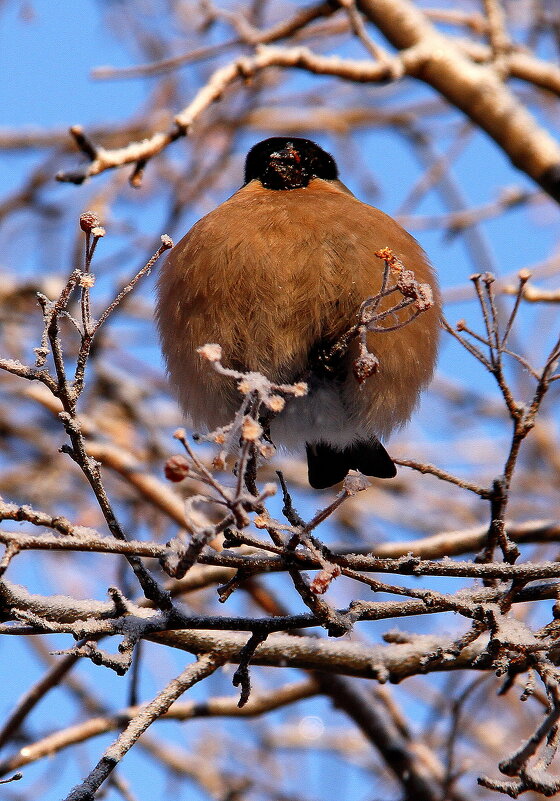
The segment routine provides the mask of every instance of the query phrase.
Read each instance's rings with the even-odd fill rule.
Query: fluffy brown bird
[[[158,281],[157,319],[171,384],[194,426],[211,430],[231,421],[242,400],[234,384],[208,367],[195,350],[205,343],[221,344],[224,365],[242,371],[258,371],[276,384],[306,380],[310,389],[306,397],[291,399],[270,425],[272,442],[292,448],[306,444],[310,486],[322,489],[340,482],[352,468],[370,476],[393,477],[397,469],[379,440],[409,419],[421,390],[432,377],[436,357],[439,326],[439,298],[435,276],[422,248],[401,226],[383,212],[359,201],[339,180],[334,158],[308,139],[275,137],[256,144],[246,158],[244,185],[229,199],[199,221],[169,254]],[[373,254],[388,247],[420,281],[431,286],[433,306],[397,330],[367,333],[367,347],[379,360],[379,370],[360,385],[351,369],[359,351],[356,339],[336,363],[327,366],[321,358],[356,322],[361,303],[381,289],[384,263]],[[387,327],[406,320],[409,310],[386,317]],[[378,307],[383,312],[396,302],[386,297]]]

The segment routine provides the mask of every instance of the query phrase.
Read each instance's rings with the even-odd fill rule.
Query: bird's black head
[[[311,140],[293,137],[272,137],[258,143],[248,153],[245,166],[245,185],[254,179],[259,180],[265,188],[275,190],[288,190],[306,187],[313,178],[321,178],[327,180],[335,180],[339,174],[334,159]]]

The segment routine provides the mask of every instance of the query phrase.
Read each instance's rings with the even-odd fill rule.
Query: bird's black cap
[[[265,188],[275,190],[288,190],[306,187],[313,178],[319,178],[327,180],[335,180],[338,176],[337,166],[333,158],[315,143],[308,139],[292,137],[272,137],[258,143],[248,153],[245,165],[245,185],[254,179],[259,180]]]

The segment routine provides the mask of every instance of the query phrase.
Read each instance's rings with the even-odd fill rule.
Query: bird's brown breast
[[[267,190],[254,180],[198,222],[171,252],[160,276],[157,316],[170,375],[181,400],[197,425],[224,424],[224,408],[238,405],[237,391],[200,360],[195,348],[208,342],[218,342],[223,348],[225,366],[260,372],[278,383],[297,380],[305,375],[310,353],[321,341],[333,341],[354,324],[361,302],[380,290],[384,262],[375,257],[375,251],[388,246],[422,282],[429,282],[437,296],[437,289],[431,268],[419,244],[386,214],[357,200],[337,182],[315,179],[306,188],[283,191]],[[401,406],[403,420],[409,415],[419,390],[432,373],[437,343],[438,311],[434,308],[421,316],[421,328],[414,322],[390,334],[370,334],[372,348],[380,360],[380,374],[367,382],[358,402],[366,419],[379,413],[379,402]],[[410,402],[398,398],[399,394],[411,397]]]

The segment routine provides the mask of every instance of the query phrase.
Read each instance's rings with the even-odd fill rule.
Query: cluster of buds
[[[89,234],[95,238],[100,238],[106,235],[105,227],[103,228],[99,219],[95,213],[91,211],[87,211],[80,215],[79,221],[80,227],[84,233]]]
[[[382,284],[379,293],[363,302],[358,315],[359,323],[353,328],[353,335],[359,337],[359,355],[354,361],[352,367],[357,383],[362,384],[365,380],[379,371],[380,363],[376,356],[369,351],[367,344],[367,332],[385,333],[399,329],[407,325],[420,314],[431,308],[434,303],[432,288],[429,284],[418,282],[413,271],[405,268],[401,260],[387,247],[375,252],[375,256],[385,262]],[[380,308],[382,300],[393,295],[398,296],[390,308]],[[406,309],[411,309],[404,319],[399,313]]]
[[[403,264],[388,247],[375,252],[374,256],[386,262],[379,292],[362,303],[357,315],[359,321],[342,336],[328,352],[322,356],[323,369],[332,362],[336,363],[348,350],[351,342],[357,338],[359,342],[359,353],[351,365],[356,380],[360,385],[382,368],[377,356],[369,351],[367,341],[368,332],[385,333],[397,330],[407,325],[419,315],[434,306],[432,287],[428,284],[417,281],[413,271],[405,268]],[[395,296],[391,306],[382,303],[385,299]]]
[[[264,459],[270,459],[275,453],[274,445],[269,441],[263,420],[270,420],[285,409],[286,396],[301,397],[307,394],[307,385],[304,381],[293,384],[275,384],[258,372],[242,372],[224,367],[222,363],[222,347],[217,344],[206,344],[196,349],[200,356],[209,362],[219,374],[235,380],[239,391],[243,397],[239,410],[231,422],[197,438],[202,441],[212,442],[220,446],[220,452],[213,458],[213,468],[220,470],[225,469],[227,455],[234,450],[239,441],[253,445],[257,454]],[[166,464],[166,477],[172,481],[181,481],[187,474],[184,457],[171,457]]]
[[[390,271],[394,279],[395,283],[394,287],[388,288],[390,292],[397,290],[403,297],[411,300],[415,308],[418,312],[425,311],[433,306],[433,294],[431,286],[427,283],[421,283],[417,281],[413,271],[405,268],[401,260],[397,258],[389,248],[384,248],[375,252],[375,256],[384,260]]]

